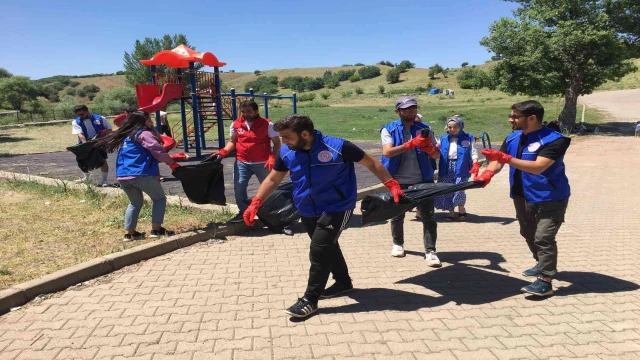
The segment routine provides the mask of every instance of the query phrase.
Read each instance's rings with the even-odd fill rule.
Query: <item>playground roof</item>
[[[221,67],[227,64],[223,62],[220,62],[214,54],[210,52],[197,52],[184,45],[180,45],[172,50],[164,50],[157,53],[149,60],[140,60],[140,63],[147,66],[156,65],[165,65],[171,68],[189,68],[189,62],[198,62],[208,66],[217,66]]]

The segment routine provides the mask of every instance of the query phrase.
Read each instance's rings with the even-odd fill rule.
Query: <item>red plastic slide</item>
[[[182,97],[182,84],[173,83],[163,84],[162,93],[158,95],[158,89],[156,85],[150,84],[137,84],[136,89],[139,105],[140,106],[139,110],[144,112],[153,113],[164,107],[170,101],[174,99],[178,99]],[[126,117],[126,114],[121,114],[114,118],[114,124],[120,128]]]

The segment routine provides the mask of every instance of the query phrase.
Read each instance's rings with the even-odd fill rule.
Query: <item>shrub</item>
[[[330,107],[328,106],[330,105],[315,101],[312,101],[307,103],[301,104],[300,108],[301,107],[308,108],[313,108]]]
[[[87,95],[87,94],[84,90],[80,89],[76,91],[77,96],[84,97],[88,96]]]
[[[297,100],[301,102],[310,101],[314,100],[316,96],[316,94],[314,93],[304,93],[306,94],[301,94],[297,96]]]
[[[364,94],[364,89],[361,87],[356,87],[355,89],[355,93],[359,95]]]
[[[376,66],[365,66],[363,67],[358,69],[358,73],[361,79],[367,79],[374,78],[380,75],[381,75],[381,73],[380,69]]]
[[[96,94],[92,93],[88,93],[87,96],[90,101],[94,100],[94,99],[96,96]]]
[[[385,90],[385,87],[383,85],[379,85],[378,89],[378,93],[383,94],[384,94]]]
[[[484,71],[471,67],[473,68],[465,68],[457,77],[458,84],[461,88],[466,89],[479,89],[486,86],[490,86],[490,80],[488,75]]]
[[[70,86],[74,88],[78,86],[79,84],[80,86],[80,82],[76,81],[70,81],[69,86]]]
[[[246,93],[251,89],[253,89],[255,93],[261,93],[274,94],[278,92],[278,77],[274,76],[259,76],[256,80],[252,81],[246,83],[244,89]]]
[[[430,90],[433,88],[433,84],[430,80],[427,84],[427,89]]]
[[[259,70],[255,70],[254,73],[254,75],[258,75],[257,76],[261,75],[261,71]]]
[[[355,73],[349,77],[349,81],[351,82],[355,82],[360,81],[360,75],[357,73]]]
[[[361,63],[358,63],[354,64],[354,66],[365,66],[365,64]]]
[[[90,85],[85,85],[82,89],[84,92],[89,93],[97,93],[101,90],[100,89],[97,85],[93,84],[88,84]]]
[[[462,68],[466,68],[469,64],[468,62],[463,62],[461,65]]]
[[[412,68],[415,68],[415,64],[407,60],[404,60],[400,62],[397,67],[398,67],[403,74],[405,72]]]
[[[329,89],[334,89],[340,85],[340,83],[338,79],[336,78],[325,79],[325,87]]]
[[[350,97],[353,93],[351,90],[345,90],[341,92],[341,96],[344,98]]]
[[[401,72],[397,67],[389,70],[386,76],[386,79],[388,83],[392,84],[397,83],[400,81],[400,76]]]
[[[68,88],[65,92],[67,95],[72,96],[76,95],[76,89],[72,88]]]
[[[339,80],[337,81],[345,81],[349,79],[352,75],[356,73],[356,70],[354,69],[350,70],[341,70],[337,72],[336,72],[334,76]]]
[[[322,92],[321,94],[320,92],[320,97],[321,95],[322,99],[327,100],[331,95],[331,93],[327,92]]]

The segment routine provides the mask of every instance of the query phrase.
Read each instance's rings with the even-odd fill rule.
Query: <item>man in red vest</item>
[[[224,148],[212,154],[211,157],[227,157],[231,151],[236,150],[236,160],[234,164],[234,191],[236,203],[239,208],[239,213],[229,222],[243,222],[243,214],[248,206],[246,202],[248,198],[247,187],[250,179],[254,174],[261,184],[275,164],[275,159],[280,150],[281,143],[278,132],[273,129],[273,124],[270,120],[260,116],[257,103],[251,99],[240,103],[240,109],[242,116],[234,121],[230,128],[230,140]]]

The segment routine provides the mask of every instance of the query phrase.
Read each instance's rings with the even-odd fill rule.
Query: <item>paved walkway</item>
[[[556,295],[546,299],[530,299],[517,292],[527,281],[519,273],[534,263],[520,234],[509,197],[507,171],[497,175],[487,188],[468,191],[468,209],[471,214],[467,222],[439,223],[438,251],[445,265],[439,269],[427,269],[422,258],[421,224],[407,217],[406,226],[408,257],[400,259],[391,258],[389,224],[360,228],[357,214],[340,239],[357,290],[343,297],[322,301],[320,313],[304,321],[291,321],[282,311],[304,292],[308,268],[308,237],[300,232],[292,237],[257,231],[218,242],[202,243],[140,264],[33,303],[0,318],[0,359],[336,359],[576,359],[640,359],[640,239],[636,226],[640,211],[636,181],[640,176],[640,140],[632,137],[591,136],[574,138],[565,161],[573,192],[565,222],[558,235],[560,252],[558,280],[554,282]]]

